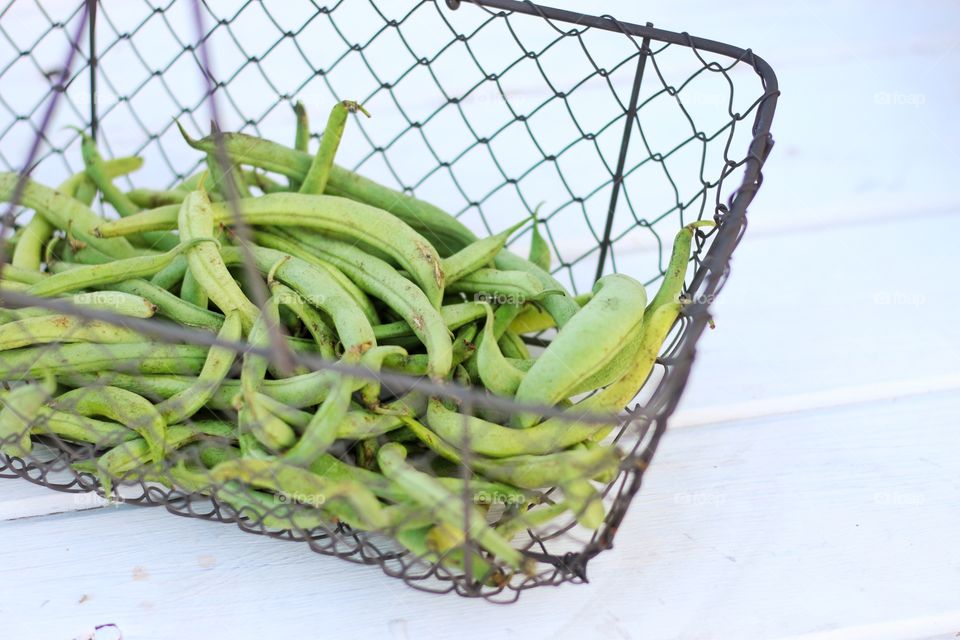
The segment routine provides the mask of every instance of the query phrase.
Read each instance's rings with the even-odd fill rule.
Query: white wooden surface
[[[960,311],[953,265],[960,200],[954,188],[958,135],[953,114],[960,66],[954,2],[928,2],[916,7],[893,3],[711,3],[689,0],[677,3],[590,3],[593,11],[751,46],[776,67],[783,90],[774,133],[777,141],[746,239],[735,255],[733,275],[715,308],[718,329],[704,336],[695,370],[678,413],[613,549],[589,565],[591,584],[535,590],[510,607],[417,593],[372,569],[318,556],[300,546],[244,534],[234,527],[176,518],[159,510],[99,506],[89,498],[58,495],[20,481],[0,482],[0,618],[7,638],[85,638],[97,625],[116,623],[97,638],[134,638],[285,637],[398,638],[462,637],[765,638],[950,638],[960,631],[960,477],[956,464],[960,438],[960,349],[955,319]],[[912,104],[883,104],[876,94],[911,96]]]

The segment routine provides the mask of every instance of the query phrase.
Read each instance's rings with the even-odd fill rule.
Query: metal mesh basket
[[[614,472],[591,483],[602,496],[606,517],[596,530],[578,524],[579,512],[544,526],[516,518],[516,495],[470,475],[471,452],[458,465],[424,449],[410,467],[427,476],[445,477],[448,504],[436,504],[426,519],[463,517],[464,525],[413,539],[398,526],[351,527],[352,504],[329,511],[338,496],[296,495],[236,476],[209,491],[191,487],[187,466],[215,455],[216,443],[233,438],[195,416],[196,428],[160,466],[132,466],[106,487],[90,461],[121,446],[108,439],[127,408],[40,403],[23,420],[28,432],[5,438],[0,476],[19,477],[62,491],[95,491],[134,503],[163,506],[174,513],[238,524],[247,531],[307,542],[316,552],[374,565],[418,588],[509,601],[531,586],[586,580],[586,562],[610,547],[687,380],[697,340],[709,322],[708,307],[728,276],[730,256],[745,231],[745,210],[759,188],[778,91],[773,69],[751,51],[687,35],[510,0],[389,2],[353,0],[322,6],[312,2],[136,2],[102,5],[92,0],[72,6],[10,2],[0,13],[0,83],[17,89],[0,95],[0,168],[52,185],[81,170],[78,127],[94,135],[105,155],[144,157],[143,170],[117,181],[124,189],[145,185],[172,187],[202,167],[205,158],[183,143],[175,118],[193,135],[204,133],[211,118],[219,131],[243,131],[292,145],[294,99],[325,106],[349,97],[362,103],[374,117],[351,119],[337,162],[395,189],[431,201],[483,236],[536,214],[555,260],[552,275],[574,293],[588,292],[600,276],[620,271],[654,287],[665,275],[672,236],[691,221],[714,220],[716,227],[697,230],[684,309],[642,390],[620,418],[612,440],[624,454]],[[6,310],[36,305],[89,322],[118,322],[168,344],[176,373],[213,346],[292,362],[310,371],[377,381],[393,390],[408,388],[457,400],[462,415],[511,417],[520,408],[474,389],[341,365],[273,343],[266,347],[219,340],[209,331],[188,331],[159,320],[126,319],[57,299],[34,299],[19,286],[2,292]],[[56,381],[69,388],[123,388],[151,398],[146,378],[113,365],[117,345],[96,345],[104,365]],[[56,341],[31,353],[51,365],[42,371],[19,350],[0,351],[0,365],[11,393],[68,357],[73,346]],[[523,560],[524,571],[501,561],[471,518],[506,526]],[[29,217],[12,205],[3,221],[7,257]],[[103,440],[92,443],[72,436],[79,413],[105,428]],[[370,466],[371,453],[355,443],[330,450],[359,467]],[[566,498],[567,490],[538,491],[540,507]],[[50,250],[76,251],[83,246],[67,232]],[[531,240],[529,230],[514,238],[508,248],[523,255]],[[534,351],[550,343],[552,331],[526,338]],[[408,427],[389,437],[402,443],[418,440]],[[9,448],[26,437],[33,445],[27,456]],[[23,195],[20,181],[7,199],[17,203]],[[595,477],[597,469],[582,468],[581,479]],[[100,202],[102,215],[116,215]]]

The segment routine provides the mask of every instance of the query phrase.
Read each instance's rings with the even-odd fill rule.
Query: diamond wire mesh
[[[261,512],[186,492],[161,490],[135,469],[124,495],[134,502],[162,504],[175,513],[240,523],[247,530],[307,541],[314,550],[381,567],[419,588],[511,599],[530,586],[585,579],[585,562],[610,544],[685,382],[695,343],[708,318],[706,308],[726,277],[728,256],[742,234],[745,208],[758,186],[777,89],[771,70],[751,53],[674,34],[502,1],[451,11],[434,1],[391,3],[357,0],[319,7],[316,3],[204,2],[199,6],[206,29],[198,40],[189,1],[98,6],[95,93],[89,92],[92,56],[87,48],[65,84],[57,125],[98,126],[104,156],[140,155],[146,162],[135,183],[175,185],[204,164],[181,141],[172,118],[201,134],[214,95],[219,129],[244,131],[292,143],[292,116],[286,105],[298,97],[320,106],[350,97],[362,102],[375,117],[352,120],[338,161],[386,184],[440,204],[477,232],[492,233],[536,212],[557,262],[553,273],[575,292],[587,291],[599,275],[620,270],[652,285],[663,277],[672,235],[684,224],[705,218],[719,221],[718,230],[698,234],[687,310],[617,439],[629,451],[620,473],[604,490],[610,512],[600,532],[574,531],[574,521],[549,531],[528,531],[527,556],[541,563],[536,574],[479,585],[466,560],[463,574],[402,551],[385,536],[354,531],[343,523],[280,530]],[[10,2],[0,15],[0,32],[8,51],[0,51],[0,83],[18,83],[22,90],[0,96],[4,170],[20,171],[24,146],[39,134],[43,142],[31,175],[51,184],[79,169],[78,133],[61,127],[41,131],[40,118],[51,85],[36,80],[55,76],[71,31],[83,17],[79,7],[60,7],[64,15],[54,15],[38,1],[29,17],[17,14],[24,4]],[[53,449],[69,453],[33,463],[12,458],[3,472],[66,490],[101,489],[94,473],[72,474],[68,463],[91,454],[66,438],[55,438]],[[211,86],[203,81],[204,52],[212,52]],[[523,254],[530,237],[525,232],[510,247]]]

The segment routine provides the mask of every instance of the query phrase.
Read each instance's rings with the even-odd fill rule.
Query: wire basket
[[[666,273],[671,239],[686,224],[711,219],[716,226],[697,229],[683,310],[658,356],[656,366],[609,439],[623,454],[613,470],[580,469],[605,507],[602,525],[588,528],[575,510],[547,526],[524,520],[504,526],[524,565],[521,571],[490,550],[476,519],[497,530],[532,492],[473,477],[475,443],[463,441],[458,464],[427,450],[408,426],[388,436],[420,454],[404,468],[443,481],[447,491],[426,518],[464,519],[464,524],[412,540],[397,526],[351,527],[353,502],[337,509],[276,489],[247,493],[251,479],[234,477],[211,490],[191,488],[178,472],[210,453],[203,447],[237,439],[212,427],[183,436],[183,446],[158,466],[135,466],[111,483],[89,465],[109,448],[71,436],[76,414],[102,425],[123,424],[130,410],[118,395],[107,408],[41,402],[22,420],[28,430],[5,439],[0,474],[71,492],[91,491],[136,504],[161,505],[175,514],[236,523],[246,531],[306,542],[313,551],[379,567],[418,589],[511,601],[531,586],[586,580],[587,561],[610,547],[687,381],[697,341],[709,322],[708,307],[728,276],[729,260],[746,227],[745,211],[760,185],[778,91],[772,68],[749,50],[677,33],[510,0],[389,2],[352,0],[321,7],[313,2],[191,2],[101,4],[91,0],[72,7],[10,2],[0,13],[0,82],[20,89],[0,95],[0,166],[52,185],[82,169],[78,128],[90,132],[108,157],[141,156],[146,162],[134,181],[120,177],[117,185],[176,185],[202,168],[205,159],[184,143],[173,119],[198,136],[212,118],[216,131],[241,131],[293,144],[293,100],[324,106],[351,97],[374,115],[351,119],[336,161],[397,191],[431,201],[479,235],[492,234],[535,214],[555,261],[551,274],[573,294],[587,293],[601,276],[619,271],[654,287]],[[169,345],[172,372],[189,369],[212,346],[273,360],[280,381],[297,365],[304,371],[380,383],[398,396],[401,389],[457,400],[461,416],[508,418],[530,408],[460,385],[337,363],[272,342],[265,346],[218,339],[212,331],[186,330],[163,321],[131,319],[29,295],[17,287],[3,292],[3,312],[36,304],[85,322],[117,322]],[[119,388],[157,403],[144,377],[107,365],[57,379],[59,390]],[[6,383],[43,377],[21,349],[0,352]],[[359,467],[377,469],[376,436],[330,450]],[[3,224],[7,257],[30,216],[11,205]],[[537,490],[538,507],[567,500],[568,489]],[[67,357],[71,344],[43,344],[44,363]],[[543,349],[556,333],[547,329],[516,349]],[[508,248],[523,255],[532,241],[529,229],[512,239]],[[78,245],[68,232],[52,250],[76,251]],[[32,442],[28,456],[8,449],[25,437]],[[105,363],[119,356],[109,346],[95,345]],[[389,497],[392,485],[376,496],[392,508],[403,504]],[[22,181],[8,200],[21,201]],[[114,217],[111,208],[99,203],[101,215]]]

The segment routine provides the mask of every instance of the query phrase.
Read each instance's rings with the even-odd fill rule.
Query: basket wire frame
[[[162,506],[175,514],[237,524],[244,530],[307,543],[313,551],[372,565],[416,588],[511,602],[524,590],[541,585],[586,580],[588,561],[611,546],[687,381],[697,341],[710,321],[708,308],[728,277],[730,257],[746,229],[746,210],[762,182],[761,169],[772,146],[770,130],[779,90],[771,67],[751,51],[679,33],[512,0],[415,1],[397,15],[373,0],[343,0],[330,6],[311,5],[306,19],[294,27],[270,13],[271,2],[247,2],[232,12],[221,11],[211,2],[169,0],[161,6],[144,2],[142,21],[123,26],[112,19],[113,8],[85,0],[68,16],[56,20],[36,1],[50,25],[32,43],[19,43],[2,21],[12,2],[0,14],[0,35],[13,51],[6,65],[0,53],[0,81],[25,59],[48,73],[37,58],[52,36],[68,33],[68,56],[52,76],[51,95],[19,107],[0,96],[0,140],[28,127],[30,144],[26,163],[0,148],[0,164],[23,175],[3,220],[4,237],[14,228],[20,191],[28,175],[76,170],[67,157],[78,144],[78,134],[52,129],[56,107],[92,133],[108,155],[118,146],[102,123],[123,118],[140,128],[132,145],[128,139],[123,153],[147,154],[166,166],[169,185],[182,180],[203,163],[186,164],[169,149],[176,127],[149,123],[131,105],[141,91],[159,83],[179,118],[199,131],[206,111],[219,129],[236,120],[239,128],[259,135],[281,107],[318,82],[334,100],[349,97],[395,107],[402,120],[391,136],[360,120],[350,122],[368,149],[351,157],[353,167],[427,199],[442,178],[452,214],[489,233],[502,226],[494,215],[506,192],[529,214],[537,210],[539,193],[526,193],[529,176],[552,167],[564,198],[537,212],[559,263],[553,271],[575,290],[619,268],[617,247],[630,247],[640,231],[659,257],[655,271],[637,275],[649,285],[661,279],[670,237],[660,237],[695,219],[713,219],[717,226],[708,233],[698,232],[685,309],[638,404],[628,408],[614,439],[627,451],[618,475],[603,491],[608,513],[602,526],[583,540],[572,534],[576,522],[550,531],[528,530],[524,556],[537,562],[537,573],[490,585],[474,575],[471,557],[480,548],[469,538],[463,572],[456,572],[396,546],[387,535],[355,531],[344,523],[278,530],[258,514],[203,495],[159,487],[148,478],[131,476],[112,496],[131,503]],[[76,308],[57,301],[4,292],[2,307],[43,306],[95,320],[118,322],[165,342],[223,346],[272,358],[281,369],[296,363],[362,378],[371,372],[291,352],[277,331],[270,349],[220,341],[213,335]],[[0,477],[19,477],[63,492],[105,491],[95,474],[76,471],[70,463],[91,453],[53,436],[37,456],[0,458]],[[525,408],[468,389],[383,373],[375,377],[398,389],[413,384],[426,393],[456,398],[467,415],[486,408],[510,413]],[[711,132],[702,130],[684,99],[701,76],[723,78],[729,99],[705,105],[722,108],[724,123]],[[678,144],[664,149],[655,142],[645,112],[671,99],[692,133]],[[293,46],[309,69],[306,81],[286,88],[272,85],[264,67],[273,52]],[[251,54],[231,28],[254,10],[273,24],[279,37],[264,50]],[[557,85],[548,62],[573,41],[592,70],[570,88]],[[538,139],[537,114],[558,105],[567,111],[576,136],[551,148]],[[274,98],[253,118],[230,90],[256,68]],[[642,216],[644,195],[632,180],[654,167],[675,197],[665,208]],[[343,53],[317,68],[311,60],[309,26],[323,20],[342,42]],[[162,22],[176,42],[173,59],[158,65],[135,45],[141,29],[159,29]],[[426,56],[421,43],[404,38],[405,27],[426,15],[446,27],[452,37]],[[411,109],[400,91],[406,78],[426,72],[443,98],[430,108]],[[542,103],[515,105],[517,94],[508,83],[532,63],[549,89]],[[608,178],[583,190],[562,166],[567,158],[594,152]],[[598,84],[607,86],[615,108],[608,121],[588,122],[591,113],[577,113],[574,100]],[[143,81],[123,90],[107,67],[115,51],[129,51],[147,72]],[[454,153],[440,148],[434,124],[451,113],[461,120],[472,140]],[[379,72],[372,51],[388,38],[409,53],[411,65],[391,76]],[[497,69],[485,64],[486,32],[511,37],[522,54]],[[671,160],[698,144],[703,146],[696,188],[688,189],[670,171]],[[372,80],[367,96],[342,95],[337,89],[338,68],[352,63],[366,69]],[[454,48],[464,53],[476,82],[448,91],[450,67],[443,57]],[[373,32],[355,40],[340,13],[364,6],[380,21]],[[245,62],[226,76],[217,74],[216,34],[231,40]],[[508,113],[505,121],[487,129],[475,123],[479,91],[492,91],[490,102]],[[499,182],[486,190],[473,187],[468,160],[482,151]],[[533,161],[518,170],[506,158],[518,131],[526,131],[535,148]],[[186,59],[203,90],[190,102],[172,84]],[[412,138],[432,165],[413,178],[403,165]],[[698,67],[679,83],[671,83],[670,59],[680,50]],[[590,235],[589,247],[564,244],[574,212]],[[268,293],[247,255],[255,302],[262,305]],[[609,54],[598,42],[630,45],[605,66],[597,52]],[[524,29],[534,24],[552,36],[539,38],[537,49],[525,44]],[[745,151],[737,147],[737,124],[753,117]],[[755,85],[749,101],[735,103],[734,88],[750,81]],[[709,165],[707,147],[716,142],[723,150],[719,169]],[[236,197],[229,197],[240,239],[249,237],[236,206]],[[176,27],[178,18],[188,18],[194,33],[187,38]],[[624,97],[613,79],[630,77]],[[217,137],[220,166],[230,163]],[[469,481],[463,483],[464,502],[472,504]],[[229,170],[226,191],[238,195]]]

